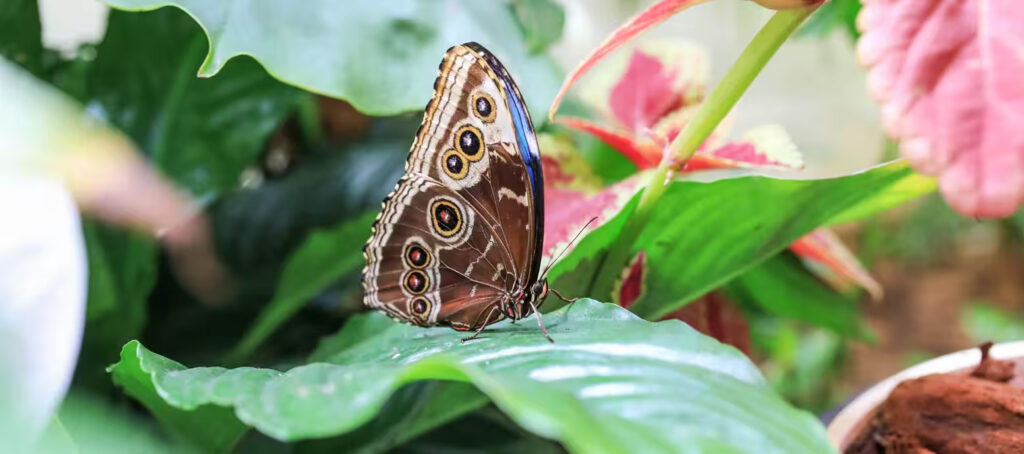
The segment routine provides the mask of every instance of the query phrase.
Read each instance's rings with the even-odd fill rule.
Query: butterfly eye
[[[477,161],[483,156],[482,149],[482,138],[480,130],[473,126],[466,125],[457,130],[455,144],[456,149],[472,161]]]
[[[489,123],[494,121],[495,117],[494,103],[490,96],[484,93],[477,93],[472,98],[472,108],[477,117],[486,122]]]

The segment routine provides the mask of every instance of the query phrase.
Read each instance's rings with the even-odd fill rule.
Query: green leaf
[[[125,392],[138,400],[149,409],[165,428],[181,439],[206,452],[227,452],[248,429],[238,420],[231,416],[231,410],[220,406],[207,405],[212,402],[181,405],[166,399],[159,388],[155,379],[159,372],[172,376],[180,374],[184,367],[173,361],[148,352],[135,341],[131,341],[122,348],[121,360],[107,369],[111,373],[115,384],[123,388]],[[258,395],[257,388],[245,387],[245,383],[230,383],[224,380],[220,386],[224,387],[239,386],[235,391],[246,392]],[[253,371],[257,374],[268,374],[272,371]]]
[[[485,405],[488,401],[487,397],[470,384],[442,381],[419,381],[403,386],[393,393],[374,418],[359,428],[340,436],[321,440],[309,440],[298,445],[297,451],[301,453],[314,452],[331,452],[366,453],[389,452],[396,447],[410,442],[414,438]],[[465,436],[471,432],[459,432],[456,436]],[[421,444],[421,440],[413,441],[415,447]]]
[[[796,410],[774,395],[753,364],[735,349],[720,344],[677,321],[648,323],[615,305],[583,300],[544,318],[556,344],[548,343],[532,323],[498,323],[473,342],[460,343],[464,334],[445,328],[427,329],[395,324],[373,337],[331,356],[326,363],[313,363],[284,372],[262,369],[185,368],[132,342],[124,346],[122,361],[112,367],[115,380],[149,382],[136,387],[144,404],[173,407],[186,414],[214,405],[233,408],[236,418],[282,441],[327,437],[349,432],[371,420],[391,394],[404,385],[424,380],[442,380],[471,383],[490,398],[510,418],[531,433],[561,441],[573,452],[677,452],[682,446],[691,452],[831,452],[822,427],[812,415]],[[376,312],[366,317],[384,317]]]
[[[751,269],[728,283],[726,287],[730,295],[738,300],[752,303],[772,314],[786,318],[800,320],[826,328],[845,337],[863,340],[874,340],[874,334],[861,317],[855,300],[839,294],[816,279],[807,271],[796,257],[791,254],[784,253],[776,256]]]
[[[283,81],[311,91],[346,100],[362,112],[372,115],[386,115],[421,109],[430,97],[438,63],[447,48],[468,41],[477,41],[495,53],[518,79],[530,109],[540,113],[549,104],[561,80],[557,70],[545,56],[530,55],[511,9],[473,0],[362,0],[339,3],[329,0],[307,0],[299,7],[290,0],[214,2],[202,0],[106,0],[111,6],[129,10],[146,10],[172,5],[187,11],[202,27],[210,41],[207,55],[199,70],[200,76],[211,76],[220,72],[228,60],[238,55],[252,55],[273,75]]]
[[[0,56],[20,65],[29,71],[38,75],[42,68],[43,47],[41,39],[41,26],[38,8],[36,0],[6,0],[0,4]]]
[[[89,112],[103,117],[129,135],[161,170],[198,195],[207,195],[237,186],[239,175],[245,167],[254,164],[268,137],[298,102],[301,92],[276,81],[268,75],[252,59],[241,59],[228,67],[218,77],[206,79],[196,78],[195,71],[206,48],[202,32],[188,16],[176,10],[168,9],[150,13],[137,14],[114,11],[110,12],[106,36],[97,49],[97,57],[88,73]]]
[[[189,453],[194,452],[181,443],[172,443],[159,433],[151,422],[126,408],[115,408],[104,400],[89,394],[72,390],[60,406],[58,423],[53,425],[44,438],[38,453],[64,454],[68,453],[95,454],[115,452],[128,452],[140,454],[175,453]]]
[[[1013,313],[989,304],[981,302],[975,302],[962,311],[961,324],[974,343],[993,342],[1006,342],[1024,339],[1024,323],[1018,313]]]
[[[561,6],[550,0],[514,0],[511,5],[522,29],[528,49],[533,53],[541,52],[561,38],[566,14]]]
[[[157,268],[155,243],[144,236],[105,226],[93,221],[83,220],[82,229],[86,244],[89,273],[85,331],[81,356],[76,371],[76,380],[95,386],[109,386],[103,373],[104,367],[117,359],[118,346],[140,335],[147,319],[147,299],[155,284]]]
[[[644,294],[630,309],[647,319],[657,319],[728,281],[759,263],[773,256],[804,234],[835,219],[852,219],[845,211],[855,206],[858,215],[868,214],[867,205],[879,210],[892,204],[865,204],[892,188],[902,188],[907,180],[917,178],[902,161],[844,177],[816,180],[782,180],[736,172],[694,174],[671,182],[634,247],[634,251],[645,250],[650,267]],[[635,196],[618,215],[583,239],[576,248],[550,272],[554,287],[564,294],[610,299],[614,282],[594,281],[594,277],[613,242],[617,240],[626,220],[635,209],[639,196]],[[701,180],[723,175],[740,176],[712,181]],[[911,197],[905,193],[902,202]]]
[[[245,359],[283,323],[290,318],[311,298],[315,296],[332,282],[359,269],[365,263],[360,248],[365,241],[376,212],[367,212],[332,229],[313,233],[287,261],[274,298],[265,306],[250,329],[234,348],[229,357],[228,363],[236,363]]]

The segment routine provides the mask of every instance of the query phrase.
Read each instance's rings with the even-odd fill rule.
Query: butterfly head
[[[513,320],[518,320],[529,316],[542,305],[548,293],[548,284],[545,278],[533,283],[529,288],[524,289],[513,294],[503,310],[506,316]]]

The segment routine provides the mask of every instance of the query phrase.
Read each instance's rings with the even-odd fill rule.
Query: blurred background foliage
[[[103,37],[61,51],[43,45],[38,6],[34,0],[10,0],[0,5],[0,54],[81,102],[89,115],[102,119],[126,133],[161,172],[201,201],[211,219],[216,249],[240,279],[235,303],[211,308],[192,297],[175,278],[170,257],[149,238],[86,220],[83,226],[90,271],[85,337],[71,395],[60,410],[61,425],[49,441],[60,447],[62,433],[87,437],[98,418],[124,428],[95,443],[127,442],[142,452],[174,442],[140,415],[138,406],[113,389],[107,370],[128,340],[138,339],[150,349],[188,365],[245,364],[282,368],[299,363],[351,316],[362,311],[358,274],[363,264],[359,251],[380,202],[397,180],[422,113],[415,110],[427,99],[437,59],[448,45],[488,32],[517,75],[538,123],[563,74],[556,62],[574,62],[572,42],[596,43],[608,27],[573,29],[585,1],[513,0],[491,7],[473,6],[438,32],[432,16],[386,23],[402,30],[381,31],[394,39],[364,52],[400,74],[350,76],[337,94],[320,87],[331,76],[312,63],[292,78],[311,92],[281,82],[251,57],[216,54],[207,62],[207,37],[194,19],[175,7],[146,12],[109,11]],[[934,194],[911,204],[838,230],[887,291],[882,301],[870,302],[859,292],[836,293],[811,273],[788,251],[730,281],[722,290],[737,308],[749,337],[749,353],[776,391],[798,407],[820,414],[856,391],[918,359],[986,341],[1015,340],[1024,336],[1024,288],[1020,284],[1024,213],[1005,221],[975,221],[957,216]],[[564,448],[523,430],[466,384],[456,392],[476,403],[476,409],[434,430],[409,431],[416,439],[395,439],[387,445],[401,452],[432,452],[451,449],[559,452]],[[852,56],[858,0],[831,0],[797,33],[796,43],[839,40]],[[570,138],[602,183],[622,181],[637,169],[606,143],[560,126],[545,124],[541,131]],[[423,396],[424,383],[403,387],[371,424],[340,439],[303,443],[296,452],[315,452],[381,435],[371,427],[400,424],[404,395]],[[813,166],[842,154],[842,150],[811,146],[810,172],[828,173],[854,164]],[[277,442],[251,431],[235,447],[240,453],[282,447]],[[609,1],[599,7],[618,20],[651,2]],[[361,16],[401,14],[416,18],[416,1],[393,7],[367,7]],[[880,152],[864,152],[866,163],[880,162],[885,143],[881,133],[867,138]],[[339,47],[361,45],[363,38],[338,30]],[[589,117],[587,107],[569,102],[562,112]],[[313,93],[344,95],[360,93],[351,104]],[[110,1],[121,7],[146,7],[149,1]],[[788,127],[797,144],[817,142]],[[708,14],[734,18],[741,14],[728,9]],[[411,55],[389,55],[389,49],[401,49]],[[391,88],[367,89],[375,82]],[[452,439],[455,432],[474,435]]]

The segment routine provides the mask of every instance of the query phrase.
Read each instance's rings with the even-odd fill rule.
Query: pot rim
[[[839,411],[827,427],[827,436],[831,444],[841,451],[845,448],[853,431],[858,428],[862,419],[872,413],[877,406],[885,400],[893,389],[902,381],[936,373],[948,373],[978,365],[981,359],[980,349],[975,347],[940,356],[913,366],[878,382],[862,393]],[[994,344],[990,351],[990,356],[997,359],[1008,359],[1024,356],[1024,340]]]

